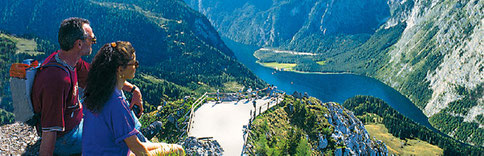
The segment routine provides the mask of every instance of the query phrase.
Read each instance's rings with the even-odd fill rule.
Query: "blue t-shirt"
[[[84,123],[83,127],[82,150],[83,155],[129,155],[129,149],[124,140],[129,137],[137,134],[140,132],[135,127],[135,122],[129,110],[127,103],[124,99],[121,91],[116,88],[113,94],[105,105],[101,112],[94,114],[88,109],[84,109]]]

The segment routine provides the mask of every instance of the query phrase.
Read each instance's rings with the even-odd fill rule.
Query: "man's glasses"
[[[97,42],[97,38],[94,36],[94,37],[87,40],[89,40],[93,43],[91,44],[96,44]]]
[[[130,65],[128,66],[134,65],[136,69],[137,68],[139,67],[139,62],[136,60],[132,63],[127,64]]]

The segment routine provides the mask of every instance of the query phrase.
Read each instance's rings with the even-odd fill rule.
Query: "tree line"
[[[346,100],[343,105],[346,108],[354,112],[355,115],[360,116],[364,115],[368,113],[373,113],[378,115],[382,117],[382,122],[388,129],[391,134],[402,139],[411,138],[417,138],[421,140],[429,142],[431,144],[436,145],[444,150],[444,155],[481,155],[484,151],[483,147],[467,145],[447,136],[444,136],[431,130],[424,126],[420,125],[408,118],[404,116],[392,108],[385,102],[378,98],[370,96],[363,96],[359,95],[357,96],[353,97]],[[447,120],[442,122],[448,122]]]

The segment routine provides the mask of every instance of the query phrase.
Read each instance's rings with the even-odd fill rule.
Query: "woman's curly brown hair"
[[[116,42],[108,43],[103,46],[97,53],[94,58],[90,67],[87,80],[87,85],[84,93],[84,105],[88,109],[93,112],[100,112],[113,93],[117,82],[117,72],[118,67],[126,67],[129,61],[133,60],[135,53],[135,51],[130,42],[122,41],[118,41]]]

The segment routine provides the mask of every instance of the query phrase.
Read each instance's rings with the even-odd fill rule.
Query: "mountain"
[[[142,86],[143,92],[150,93],[143,98],[150,104],[158,105],[166,98],[159,98],[166,96],[170,98],[180,98],[186,95],[200,94],[206,91],[213,91],[220,89],[227,91],[235,91],[237,87],[246,86],[255,86],[262,88],[264,83],[234,58],[233,52],[225,45],[218,34],[207,19],[201,14],[189,8],[182,0],[165,0],[161,1],[151,0],[106,0],[70,1],[56,0],[52,1],[42,0],[7,0],[0,2],[0,30],[13,34],[32,36],[48,43],[48,48],[38,49],[47,55],[58,49],[57,38],[59,23],[64,19],[70,17],[80,17],[89,19],[99,44],[93,46],[94,54],[105,43],[120,40],[130,41],[137,51],[137,56],[141,64],[137,77],[133,81]],[[95,54],[85,58],[89,61]]]
[[[456,0],[430,1],[418,0],[342,1],[326,0],[298,1],[294,0],[274,1],[240,1],[184,0],[193,8],[206,15],[223,37],[239,42],[264,47],[255,53],[260,62],[273,62],[298,64],[292,69],[300,71],[339,72],[349,72],[373,77],[396,89],[408,98],[428,116],[431,124],[441,131],[464,142],[484,147],[484,140],[475,138],[484,138],[484,84],[483,60],[484,12],[484,2],[477,0],[460,1]],[[240,34],[239,30],[252,33]],[[279,51],[289,51],[284,54]]]
[[[386,23],[382,29],[391,27],[399,21],[406,24],[399,40],[387,50],[385,63],[373,76],[403,93],[417,105],[429,118],[430,123],[439,130],[462,141],[484,147],[484,122],[478,118],[484,116],[484,74],[483,70],[484,56],[482,52],[484,48],[482,44],[484,33],[484,12],[484,1],[447,1],[442,2],[414,1],[408,1],[404,4],[408,10],[402,10]]]
[[[276,46],[300,40],[310,35],[318,35],[322,37],[341,33],[350,34],[373,33],[390,15],[390,9],[384,0],[355,1],[349,0],[336,1],[332,0],[307,0],[303,1],[291,0],[274,1],[272,0],[251,0],[243,1],[229,0],[225,1],[207,0],[185,0],[193,9],[197,10],[203,14],[213,23],[217,30],[221,35],[240,43],[262,46]]]

